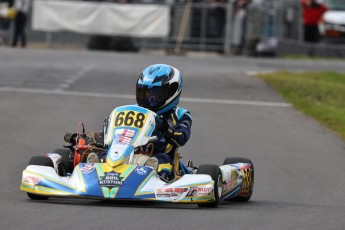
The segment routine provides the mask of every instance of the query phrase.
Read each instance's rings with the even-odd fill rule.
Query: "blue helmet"
[[[176,106],[179,102],[180,96],[182,89],[182,75],[178,69],[169,65],[163,64],[156,64],[148,67],[143,70],[139,77],[137,81],[136,88],[136,100],[139,106],[147,108],[159,114],[163,114]]]

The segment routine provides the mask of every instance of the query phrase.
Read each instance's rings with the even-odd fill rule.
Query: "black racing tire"
[[[87,46],[87,48],[91,50],[109,50],[111,41],[111,36],[101,35],[94,35],[90,37]]]
[[[35,156],[31,158],[29,162],[29,165],[33,165],[46,166],[54,168],[53,162],[52,161],[49,157],[39,156]],[[45,196],[29,193],[27,193],[28,197],[33,200],[46,200],[50,197],[49,196]]]
[[[214,180],[214,188],[215,200],[214,202],[206,203],[199,203],[198,206],[201,207],[212,208],[216,208],[218,205],[220,201],[221,194],[219,194],[219,188],[220,190],[222,185],[221,172],[220,167],[216,165],[206,164],[204,165],[200,165],[197,171],[197,174],[206,174],[211,176],[212,180]]]
[[[60,149],[56,149],[51,153],[56,153],[60,155],[62,157],[62,161],[64,168],[65,173],[62,172],[58,174],[61,174],[60,176],[65,176],[67,175],[62,175],[68,173],[72,173],[73,170],[72,161],[70,161],[70,156],[71,150],[67,148],[58,148]],[[59,169],[59,172],[64,170]]]
[[[229,200],[225,200],[228,201],[245,202],[249,201],[252,195],[254,186],[254,166],[251,160],[247,158],[237,157],[229,157],[224,160],[223,165],[241,163],[250,163],[251,165],[250,170],[251,168],[252,172],[250,176],[251,185],[249,189],[250,189],[249,196],[243,197],[245,196],[239,196]]]
[[[28,164],[29,165],[33,165],[46,166],[54,168],[54,166],[53,162],[49,157],[41,156],[35,156],[31,158]]]

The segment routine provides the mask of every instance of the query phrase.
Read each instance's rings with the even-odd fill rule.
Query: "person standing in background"
[[[1,15],[0,18],[0,46],[8,44],[10,27],[11,25],[11,21],[8,16],[8,14],[7,12],[7,17],[4,17],[4,15]],[[9,0],[0,0],[0,4],[4,7],[10,8],[13,4],[14,3]]]
[[[244,47],[245,34],[246,24],[247,10],[247,6],[250,2],[247,0],[237,0],[233,1],[233,15],[234,13],[233,20],[233,24],[232,45],[232,50],[235,55],[239,55],[241,54]]]
[[[25,28],[27,21],[27,16],[29,12],[31,3],[31,0],[15,0],[14,5],[14,7],[16,11],[15,23],[14,28],[14,34],[12,43],[12,47],[16,47],[17,46],[17,42],[20,37],[21,40],[21,47],[24,48],[26,47],[27,41],[26,42]]]
[[[322,19],[323,14],[328,10],[326,6],[323,4],[319,3],[315,0],[301,0],[303,11],[304,33],[304,41],[307,42],[318,42],[320,39],[320,35],[318,25],[319,23]]]
[[[216,23],[215,25],[216,27],[216,37],[222,39],[224,38],[225,34],[226,16],[226,5],[228,0],[209,0],[207,1],[211,4],[209,5],[214,7],[214,15]]]

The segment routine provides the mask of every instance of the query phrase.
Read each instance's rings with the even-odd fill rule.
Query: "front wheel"
[[[200,207],[207,207],[214,208],[218,206],[220,199],[222,191],[222,186],[221,171],[219,167],[220,166],[215,165],[208,164],[204,165],[199,166],[197,173],[198,174],[205,174],[210,175],[212,179],[214,182],[214,191],[215,199],[213,202],[207,203],[201,203],[197,205]]]
[[[54,168],[54,165],[52,161],[49,157],[39,156],[35,156],[31,158],[28,165],[33,165],[46,166]],[[46,200],[50,197],[49,196],[37,195],[38,194],[27,193],[27,194],[30,199],[37,200]]]
[[[233,201],[241,202],[245,202],[249,201],[251,197],[253,192],[254,182],[254,168],[253,164],[251,160],[247,158],[235,157],[229,157],[224,160],[223,165],[231,164],[244,163],[248,163],[252,166],[250,166],[250,170],[243,170],[244,177],[243,182],[244,184],[240,193],[240,195],[230,200]]]

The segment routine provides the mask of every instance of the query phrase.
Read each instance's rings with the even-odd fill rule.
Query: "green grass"
[[[293,55],[292,53],[291,55],[287,55],[282,57],[282,59],[295,60],[307,60],[305,61],[312,60],[310,61],[319,60],[323,60],[344,61],[345,59],[345,58],[339,57],[326,57],[312,56],[297,54]]]
[[[295,108],[301,111],[305,114],[314,118],[327,127],[333,130],[345,139],[345,74],[343,74],[332,72],[306,72],[302,73],[282,72],[274,72],[276,73],[264,74],[258,76],[263,79],[271,86],[283,95],[284,98],[289,102],[294,105]]]

